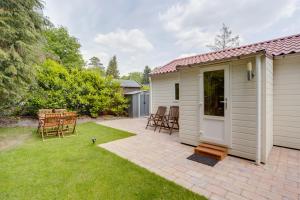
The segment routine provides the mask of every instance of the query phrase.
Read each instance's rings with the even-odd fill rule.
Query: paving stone
[[[224,196],[220,196],[216,194],[212,194],[210,197],[210,200],[224,200],[225,197]]]
[[[205,189],[201,187],[195,186],[195,185],[191,187],[191,191],[195,192],[196,193],[200,194],[208,198],[211,196],[211,192],[210,192]]]
[[[228,193],[227,193],[226,197],[225,195],[226,199],[231,200],[248,200],[246,198],[240,195],[235,194],[235,193],[230,192]]]
[[[210,184],[209,184],[204,188],[207,190],[211,192],[212,193],[216,194],[220,196],[225,196],[225,195],[227,192],[228,191],[222,188],[222,187]]]
[[[255,200],[268,200],[268,199],[260,195],[253,192],[245,191],[245,189],[242,193],[242,196],[248,199]]]
[[[146,119],[141,117],[140,119],[124,119],[100,122],[102,124],[135,133],[135,136],[99,145],[100,147],[104,148],[161,176],[206,197],[212,199],[242,200],[246,199],[253,200],[273,200],[280,199],[293,200],[295,199],[300,200],[300,151],[277,147],[273,147],[266,165],[257,166],[252,162],[247,160],[229,156],[222,160],[214,167],[208,166],[185,159],[193,153],[193,147],[181,144],[176,132],[172,134],[154,132],[153,129],[145,129]]]

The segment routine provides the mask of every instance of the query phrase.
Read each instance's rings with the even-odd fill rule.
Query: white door
[[[217,67],[212,67],[202,68],[200,72],[200,140],[217,144],[229,146],[230,137],[229,134],[229,102],[230,104],[229,95],[229,66],[219,66]]]

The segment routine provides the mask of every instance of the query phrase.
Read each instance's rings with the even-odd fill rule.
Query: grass
[[[138,166],[118,156],[91,143],[91,138],[95,135],[98,144],[132,136],[133,134],[126,132],[91,123],[86,123],[78,126],[77,130],[79,135],[77,136],[60,139],[50,139],[44,142],[36,136],[33,128],[0,128],[0,139],[9,135],[28,134],[32,134],[31,138],[26,140],[23,144],[15,148],[0,152],[0,199],[110,199],[120,199],[124,200],[143,199],[197,199],[204,200],[205,198],[194,193]]]
[[[20,127],[4,128],[0,127],[0,140],[1,140],[9,138],[13,138],[21,136],[19,135],[31,134],[32,132],[32,128],[28,127]]]

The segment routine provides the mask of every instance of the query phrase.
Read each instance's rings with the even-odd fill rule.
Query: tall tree
[[[143,74],[142,83],[143,84],[149,84],[149,78],[151,71],[150,67],[149,66],[145,66]]]
[[[112,76],[114,78],[119,78],[119,74],[117,60],[116,56],[113,56],[109,62],[106,72],[107,77],[108,76]]]
[[[88,65],[95,68],[101,68],[99,69],[104,70],[103,64],[101,63],[99,58],[95,56],[94,56],[88,60],[90,61]]]
[[[51,27],[44,31],[44,35],[47,41],[46,45],[45,47],[46,51],[50,53],[49,57],[58,61],[65,66],[69,68],[80,67],[84,66],[84,61],[80,52],[80,48],[81,46],[76,38],[72,36],[70,36],[66,28],[62,27],[54,28],[56,27]]]
[[[232,36],[232,31],[228,28],[230,27],[226,26],[223,22],[222,28],[220,30],[220,34],[217,34],[215,38],[214,44],[206,46],[210,48],[210,49],[214,51],[223,50],[228,48],[237,47],[239,46],[239,37],[238,35],[234,36]]]
[[[41,32],[47,20],[43,16],[40,11],[43,7],[41,0],[29,0],[23,1],[1,0],[0,3],[0,100],[0,115],[10,114],[23,103],[30,86],[34,77],[35,72],[34,67],[41,57]]]

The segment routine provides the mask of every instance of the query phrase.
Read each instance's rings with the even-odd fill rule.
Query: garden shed
[[[133,80],[126,80],[120,79],[118,80],[120,84],[120,85],[123,90],[124,93],[134,92],[136,91],[140,91],[142,87],[142,85],[137,82]]]
[[[123,95],[128,99],[129,103],[129,106],[127,110],[128,114],[128,116],[133,118],[145,116],[149,115],[149,92],[147,91],[135,91],[131,92],[128,92]]]
[[[228,148],[228,154],[253,160],[258,163],[267,161],[273,145],[291,148],[300,149],[300,78],[300,34],[243,46],[184,58],[176,59],[159,68],[155,69],[151,74],[150,90],[151,98],[151,111],[155,112],[158,106],[171,106],[176,105],[180,107],[180,114],[179,121],[180,125],[179,136],[181,142],[196,146],[203,142]]]

